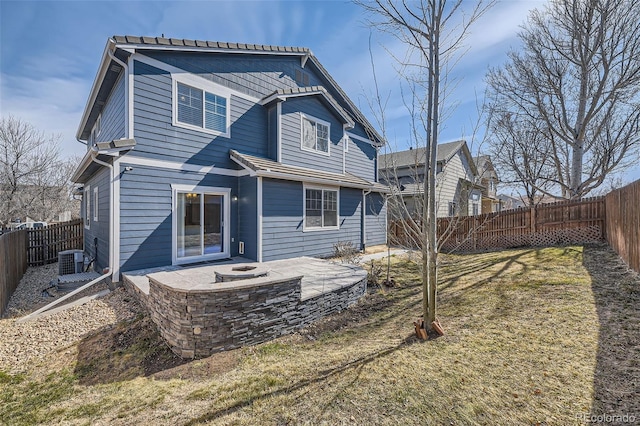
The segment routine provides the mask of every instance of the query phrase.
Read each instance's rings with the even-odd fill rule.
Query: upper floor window
[[[302,149],[316,152],[329,154],[329,147],[330,123],[306,115],[302,115]]]
[[[215,134],[220,134],[229,137],[229,96],[225,96],[208,90],[206,82],[201,83],[196,80],[189,79],[189,81],[176,81],[174,85],[174,103],[173,124],[177,126],[189,128]],[[197,87],[200,83],[204,87]]]

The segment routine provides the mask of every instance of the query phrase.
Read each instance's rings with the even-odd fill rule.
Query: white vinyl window
[[[84,227],[87,229],[91,228],[90,227],[91,211],[91,197],[90,186],[86,186],[83,194],[84,202]]]
[[[99,204],[98,191],[98,187],[93,188],[93,219],[94,221],[98,221],[98,208]]]
[[[338,212],[338,205],[339,193],[337,189],[327,189],[319,187],[304,187],[304,230],[321,229],[339,229],[338,222],[339,217]]]
[[[304,114],[301,117],[301,148],[304,150],[316,152],[329,155],[330,139],[330,123]]]
[[[456,216],[458,212],[457,205],[457,203],[455,202],[449,202],[448,205],[448,215],[451,216]]]
[[[211,87],[205,82],[192,78],[181,76],[179,80],[174,78],[173,93],[173,125],[229,137],[230,110],[229,105],[230,95],[222,89],[218,90],[217,86]]]

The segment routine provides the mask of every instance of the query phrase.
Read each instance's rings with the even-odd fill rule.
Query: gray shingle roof
[[[345,123],[349,124],[350,126],[354,126],[355,122],[348,112],[341,107],[339,103],[335,100],[323,86],[306,86],[308,87],[286,88],[282,88],[275,91],[262,99],[263,102],[270,101],[274,98],[281,97],[285,98],[292,96],[317,95],[323,96],[328,104],[343,118]]]
[[[222,42],[170,38],[158,37],[130,36],[132,35],[120,36],[113,36],[115,43],[120,43],[144,45],[176,46],[185,47],[212,48],[218,49],[239,50],[267,52],[283,52],[312,54],[309,48],[284,46],[278,46],[253,44]]]
[[[349,173],[341,174],[288,165],[276,162],[272,160],[247,154],[240,153],[235,150],[230,150],[230,155],[232,159],[240,164],[245,168],[252,171],[261,176],[276,178],[310,182],[321,181],[325,183],[332,184],[331,183],[342,186],[369,189],[382,192],[388,192],[388,187],[378,183],[373,183]]]
[[[379,155],[379,168],[384,169],[394,167],[403,167],[414,166],[424,164],[426,148],[419,148],[386,154]],[[463,140],[446,143],[438,144],[436,158],[438,162],[443,161],[447,161],[465,144],[465,140]]]

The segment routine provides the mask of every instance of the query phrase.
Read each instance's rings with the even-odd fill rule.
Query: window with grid
[[[303,116],[302,121],[302,148],[308,150],[325,153],[329,153],[329,130],[330,128],[328,123],[313,119],[309,117]]]
[[[177,85],[177,122],[222,133],[227,133],[227,98],[178,82]]]
[[[338,227],[338,190],[314,189],[307,188],[305,191],[305,228],[333,228]]]

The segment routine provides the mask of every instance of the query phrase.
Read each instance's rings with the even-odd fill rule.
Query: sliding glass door
[[[225,219],[228,215],[228,193],[219,193],[195,190],[189,191],[175,190],[175,253],[174,260],[178,263],[184,263],[188,261],[212,259],[229,256],[228,243],[225,237]]]

